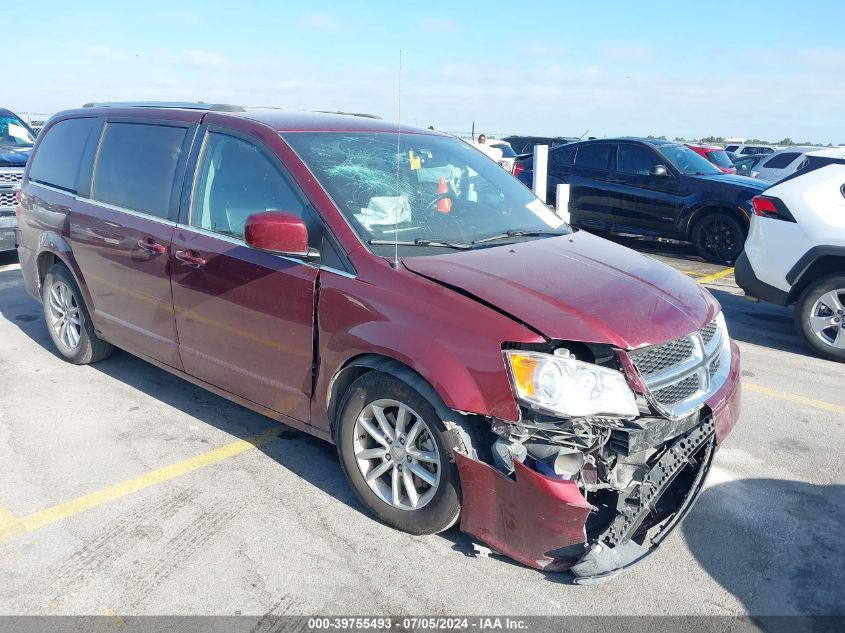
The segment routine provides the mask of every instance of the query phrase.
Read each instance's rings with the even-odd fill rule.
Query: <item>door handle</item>
[[[200,268],[206,264],[206,260],[190,250],[178,250],[175,253],[175,258],[192,268]]]
[[[138,241],[137,246],[141,250],[145,251],[147,255],[151,257],[165,253],[167,249],[164,245],[158,243],[152,238],[146,237]]]

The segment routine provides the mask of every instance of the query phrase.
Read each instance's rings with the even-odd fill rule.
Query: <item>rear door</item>
[[[572,222],[577,225],[598,228],[607,228],[615,216],[615,207],[614,184],[611,179],[611,171],[615,156],[615,143],[588,143],[572,147],[575,151],[573,164],[566,171],[567,175],[562,180],[570,184],[570,209]]]
[[[677,231],[678,220],[685,204],[683,195],[679,186],[679,180],[668,165],[668,161],[659,155],[650,147],[636,143],[620,143],[618,148],[616,172],[613,179],[616,185],[616,200],[617,214],[614,220],[614,229],[620,231],[631,229],[642,233],[669,236],[673,236]],[[670,169],[668,176],[656,176],[651,174],[657,165],[663,165]]]
[[[169,267],[170,244],[175,225],[187,155],[196,126],[190,121],[155,121],[106,118],[96,151],[89,195],[78,197],[72,209],[69,226],[70,240],[90,293],[97,327],[108,341],[139,355],[148,357],[181,369],[170,284]]]
[[[211,127],[203,130],[189,171],[193,174],[191,193],[182,200],[182,219],[173,236],[172,282],[181,357],[187,373],[249,401],[304,422],[309,422],[312,375],[315,286],[318,268],[312,263],[259,251],[247,246],[243,238],[245,220],[253,213],[278,209],[299,215],[309,224],[309,241],[316,247],[320,242],[320,225],[305,199],[271,149],[254,139],[225,129]]]

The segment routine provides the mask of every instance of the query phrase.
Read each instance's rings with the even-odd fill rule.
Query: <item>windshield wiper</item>
[[[450,248],[460,250],[466,250],[474,247],[470,244],[441,240],[436,240],[419,238],[412,241],[406,240],[399,240],[399,241],[384,239],[375,239],[369,240],[368,244],[373,245],[380,246],[384,245],[389,246],[395,245],[404,246]]]
[[[514,229],[501,234],[498,234],[475,240],[471,243],[474,245],[482,244],[516,237],[534,237],[557,236],[567,235],[569,232],[539,230],[524,230]]]

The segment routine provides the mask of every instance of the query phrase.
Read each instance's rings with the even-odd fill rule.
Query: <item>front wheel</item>
[[[834,274],[822,278],[804,290],[796,306],[795,318],[797,328],[810,348],[820,355],[830,359],[845,362],[845,274]]]
[[[390,526],[414,534],[433,534],[447,529],[457,521],[460,513],[460,482],[452,450],[464,448],[458,436],[446,429],[431,403],[404,382],[382,372],[370,372],[361,377],[350,386],[341,404],[336,435],[338,454],[344,471],[359,499],[374,515]]]
[[[725,213],[709,213],[696,221],[692,230],[692,242],[697,254],[709,262],[720,263],[729,263],[734,261],[743,249],[745,233],[738,219]]]

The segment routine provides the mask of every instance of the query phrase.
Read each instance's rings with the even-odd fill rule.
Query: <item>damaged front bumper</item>
[[[696,425],[669,440],[658,458],[642,476],[642,483],[635,489],[618,495],[611,509],[596,507],[590,494],[586,497],[577,481],[548,477],[515,460],[513,478],[487,464],[460,453],[455,453],[463,494],[461,529],[495,550],[533,568],[549,571],[571,570],[579,584],[601,581],[638,562],[653,551],[689,511],[701,491],[716,449],[736,423],[740,410],[739,352],[732,342],[731,366],[728,379],[706,402]],[[605,518],[595,521],[604,512]]]

